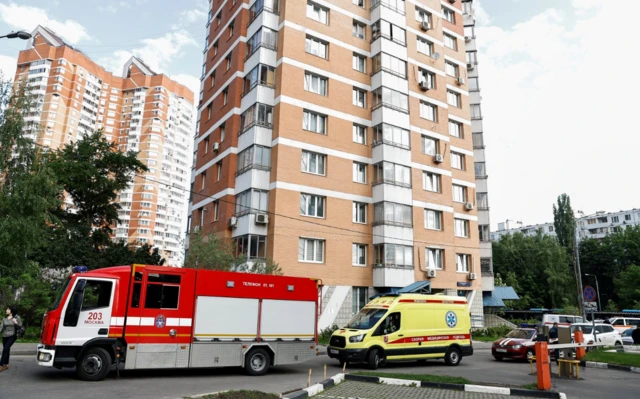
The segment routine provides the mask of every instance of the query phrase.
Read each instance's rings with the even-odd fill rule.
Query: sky
[[[640,192],[640,184],[634,183],[633,174],[640,148],[640,132],[632,117],[637,111],[640,81],[633,72],[636,61],[640,61],[632,41],[635,35],[633,20],[622,15],[640,15],[640,1],[626,1],[623,8],[613,0],[478,0],[476,6],[478,56],[492,226],[507,219],[521,221],[526,225],[552,221],[552,206],[559,194],[569,193],[574,208],[588,214],[598,211],[617,211],[636,207]],[[133,54],[139,56],[157,72],[165,73],[199,93],[208,0],[19,0],[0,0],[0,34],[17,29],[33,30],[38,23],[47,26],[109,70],[120,74],[124,62]],[[0,72],[13,77],[18,52],[25,48],[25,41],[0,39]]]

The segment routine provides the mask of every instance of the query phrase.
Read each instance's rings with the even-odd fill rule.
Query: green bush
[[[339,329],[338,325],[334,323],[334,324],[320,331],[318,338],[319,343],[324,344],[328,344],[331,336],[335,331]]]
[[[513,329],[507,326],[499,326],[497,327],[492,327],[477,331],[472,335],[482,337],[484,336],[489,337],[502,337],[507,334]]]

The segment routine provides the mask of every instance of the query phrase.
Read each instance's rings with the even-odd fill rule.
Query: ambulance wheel
[[[446,353],[445,356],[445,363],[449,366],[457,366],[460,362],[462,357],[459,349],[454,347],[450,347]]]
[[[266,374],[268,370],[270,363],[270,356],[268,352],[264,349],[260,348],[255,348],[248,353],[246,357],[245,366],[245,370],[249,375],[258,376]]]
[[[376,370],[383,362],[383,358],[381,357],[380,352],[378,349],[375,348],[370,350],[369,355],[368,353],[367,364],[368,368],[372,370]]]
[[[109,372],[112,364],[111,357],[107,351],[98,347],[88,349],[78,360],[76,367],[76,373],[79,379],[86,381],[99,381],[104,379]]]

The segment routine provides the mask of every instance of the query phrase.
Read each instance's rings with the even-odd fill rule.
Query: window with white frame
[[[352,93],[353,106],[354,105],[362,108],[366,108],[366,91],[358,88],[354,87]]]
[[[314,195],[301,193],[300,200],[300,214],[304,216],[315,217],[320,218],[324,218],[325,212],[325,197]]]
[[[352,287],[352,314],[358,314],[366,305],[369,302],[368,289],[367,287]],[[364,0],[359,0],[362,1],[364,4]]]
[[[363,244],[352,244],[352,265],[359,266],[366,266],[366,259],[367,245]]]
[[[307,36],[305,43],[305,51],[310,54],[326,59],[328,58],[328,46],[327,42],[321,40],[313,37]]]
[[[480,104],[471,104],[470,107],[471,119],[482,119],[481,108]]]
[[[442,7],[442,15],[445,20],[453,24],[455,24],[455,12],[452,10],[446,7]]]
[[[426,248],[426,268],[430,269],[443,270],[443,250],[438,248]]]
[[[417,51],[424,54],[431,57],[434,51],[434,47],[433,43],[421,37],[417,37]]]
[[[412,206],[390,202],[380,202],[375,204],[374,205],[374,225],[394,225],[404,227],[413,227],[412,210]]]
[[[383,123],[378,125],[373,128],[374,145],[387,144],[408,149],[410,148],[410,133],[408,130],[395,126]]]
[[[307,17],[323,24],[328,25],[329,21],[329,11],[328,9],[317,4],[312,2],[307,2],[307,9],[306,13]]]
[[[421,83],[426,82],[426,86],[430,89],[436,88],[435,87],[435,81],[436,83],[435,73],[425,70],[427,69],[419,68],[419,83]]]
[[[353,162],[353,181],[355,182],[362,183],[366,183],[366,177],[367,165],[363,163],[355,162]]]
[[[352,129],[353,137],[353,142],[366,145],[367,144],[366,135],[366,127],[360,125],[354,124],[353,125]]]
[[[365,8],[365,0],[352,0],[353,4],[363,8]]]
[[[353,20],[353,24],[352,28],[353,32],[353,36],[360,39],[365,39],[365,35],[366,29],[364,24],[355,20]]]
[[[407,77],[407,65],[406,61],[388,54],[382,52],[372,57],[372,63],[373,73],[383,70],[398,76],[405,78]]]
[[[268,210],[268,200],[269,192],[265,190],[249,189],[235,195],[235,206],[234,215],[237,217],[243,216],[252,213],[266,213]]]
[[[426,229],[437,230],[442,230],[442,212],[436,210],[426,209],[424,210],[425,226]]]
[[[383,86],[377,89],[372,92],[372,103],[373,108],[377,108],[383,106],[407,113],[409,112],[409,104],[408,95],[405,94],[399,91],[393,90]]]
[[[463,137],[463,131],[462,124],[458,122],[450,120],[449,120],[448,124],[449,134],[454,137],[461,138]]]
[[[451,167],[455,169],[464,170],[465,156],[462,154],[455,152],[451,151],[450,154],[451,163]]]
[[[353,63],[352,68],[360,72],[365,73],[366,71],[366,57],[357,53],[353,53]]]
[[[469,224],[468,220],[454,218],[454,235],[457,237],[468,238],[469,234],[469,228],[468,224]]]
[[[411,187],[411,167],[389,162],[380,162],[374,165],[374,170],[375,174],[374,179],[374,184],[379,184],[383,183],[397,185],[405,187]]]
[[[431,27],[432,19],[432,14],[418,7],[415,7],[415,19],[419,22],[425,22],[427,23],[429,27]]]
[[[353,202],[353,207],[352,211],[353,215],[353,222],[355,223],[359,223],[366,224],[367,204],[365,203],[357,202]]]
[[[456,271],[459,272],[469,273],[470,271],[471,256],[468,254],[456,254]]]
[[[327,94],[327,85],[328,79],[324,77],[308,72],[305,72],[304,81],[304,90],[307,91],[324,96],[328,95]]]
[[[437,122],[437,107],[438,106],[431,104],[421,101],[420,106],[420,117],[434,122]]]
[[[441,178],[439,174],[424,171],[423,174],[423,188],[427,191],[439,193],[440,191],[440,186]]]
[[[422,152],[425,154],[435,156],[438,152],[438,140],[432,138],[424,135],[421,136],[422,144]]]
[[[304,238],[299,238],[299,249],[298,258],[300,262],[323,263],[324,261],[324,254],[325,240],[318,239]]]
[[[406,31],[402,28],[387,21],[383,20],[377,20],[372,26],[372,39],[374,40],[379,37],[383,37],[387,39],[395,42],[403,46],[406,46]]]
[[[452,193],[454,202],[463,203],[467,202],[467,188],[464,186],[453,184]]]
[[[302,171],[305,172],[320,175],[326,175],[326,155],[322,154],[315,153],[302,150]]]
[[[450,35],[446,33],[444,33],[443,38],[444,46],[448,48],[453,50],[457,50],[457,39],[453,36]]]
[[[326,134],[326,122],[327,116],[323,115],[310,111],[305,110],[303,114],[303,129],[309,131],[321,134]]]
[[[447,101],[449,105],[459,108],[461,107],[461,98],[460,94],[455,92],[451,90],[447,90]]]
[[[374,246],[374,264],[384,266],[402,267],[409,268],[413,267],[413,247],[404,245],[394,244],[378,244]]]
[[[454,77],[458,77],[459,75],[459,67],[458,65],[448,61],[445,61],[445,73],[450,76]]]

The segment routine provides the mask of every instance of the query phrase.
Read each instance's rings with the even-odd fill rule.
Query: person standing
[[[2,333],[2,340],[3,346],[2,355],[0,358],[0,372],[8,369],[10,353],[10,349],[17,339],[17,327],[22,326],[20,318],[17,314],[15,307],[9,306],[6,310],[6,316],[0,324],[0,333]]]
[[[632,332],[631,336],[633,340],[633,345],[640,345],[640,325],[636,325],[636,327]]]
[[[552,327],[549,331],[549,339],[552,340],[557,340],[558,338],[558,323],[554,322]],[[554,349],[554,355],[557,366],[559,363],[559,351],[558,349]]]

